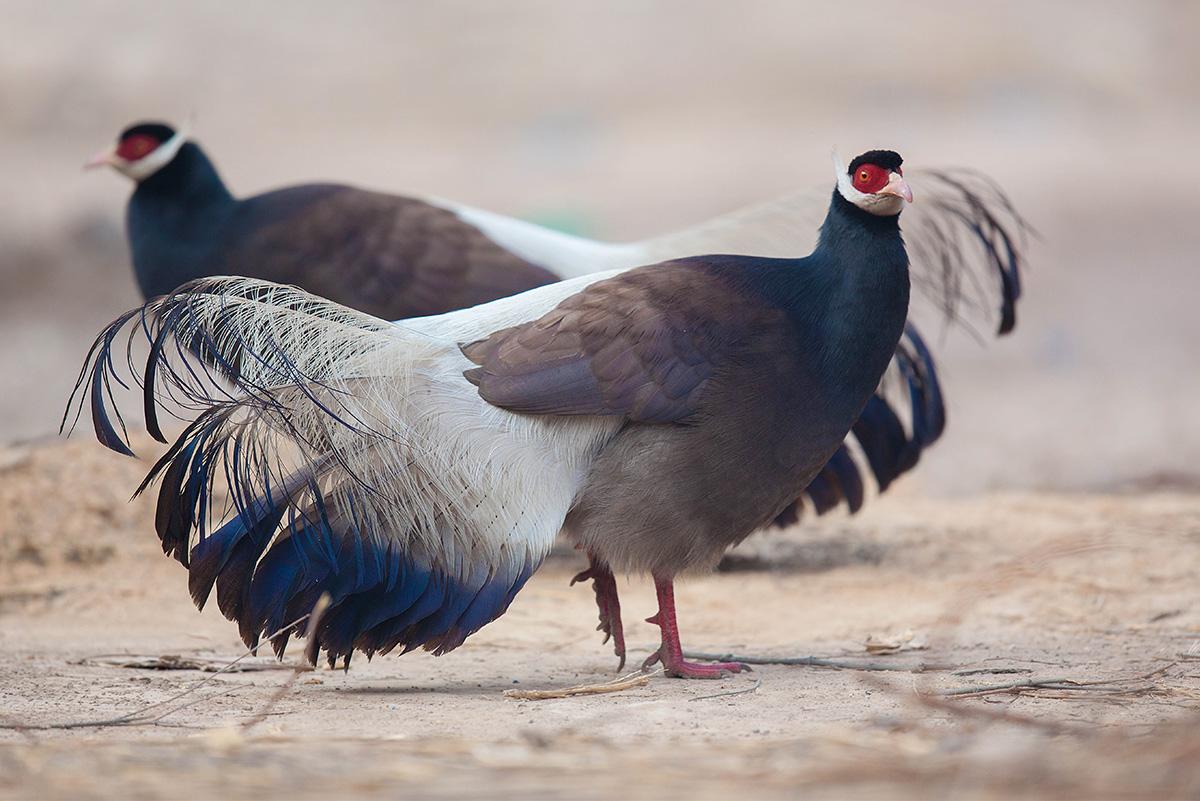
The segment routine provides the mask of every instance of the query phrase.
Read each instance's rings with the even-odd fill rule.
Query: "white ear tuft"
[[[853,183],[849,175],[848,167],[835,149],[832,154],[838,191],[844,198],[859,207],[863,207],[868,196],[854,188]]]
[[[846,164],[841,157],[836,147],[831,149],[831,157],[835,172],[835,177],[840,181],[842,176],[847,174],[848,169]]]

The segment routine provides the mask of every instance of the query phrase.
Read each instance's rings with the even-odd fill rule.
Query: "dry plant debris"
[[[546,690],[518,690],[512,689],[504,691],[504,697],[520,700],[547,700],[589,695],[597,695],[618,692],[647,685],[652,677],[662,673],[662,668],[648,673],[638,671],[605,683],[579,685],[567,688]]]
[[[149,655],[135,655],[101,654],[73,660],[68,664],[84,666],[109,667],[144,670],[217,672],[230,673],[287,670],[295,670],[293,666],[272,660],[233,663],[230,659],[211,658],[198,656],[185,656],[177,654]],[[301,670],[313,670],[310,666],[304,665]]]
[[[864,644],[865,651],[870,654],[883,655],[889,655],[907,651],[924,650],[928,648],[927,637],[923,635],[919,636],[909,629],[897,635],[879,637],[874,635],[869,636]]]

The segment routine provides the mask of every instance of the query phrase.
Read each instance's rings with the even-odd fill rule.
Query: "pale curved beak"
[[[110,150],[105,150],[96,154],[92,157],[83,165],[83,169],[87,170],[105,166],[116,166],[117,162],[117,157],[114,151]]]
[[[913,194],[907,182],[897,173],[890,173],[889,183],[878,192],[882,194],[892,195],[903,199],[909,203],[913,203]]]

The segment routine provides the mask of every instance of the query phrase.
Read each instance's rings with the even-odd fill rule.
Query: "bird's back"
[[[556,275],[510,252],[452,210],[419,200],[334,184],[302,184],[239,199],[230,193],[202,149],[187,141],[169,163],[139,183],[127,208],[127,228],[138,285],[147,298],[167,293],[196,278],[226,275],[250,277],[296,286],[349,307],[391,320],[441,313],[490,301],[556,281]]]
[[[328,299],[388,320],[435,314],[472,306],[555,281],[555,275],[508,252],[450,211],[416,199],[330,184],[307,184],[266,193],[240,201],[226,233],[220,257],[230,273],[296,285]]]

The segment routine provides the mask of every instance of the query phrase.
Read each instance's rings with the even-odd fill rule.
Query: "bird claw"
[[[721,679],[733,674],[745,671],[750,672],[750,667],[744,663],[732,662],[700,663],[678,660],[673,664],[664,666],[665,675],[678,678],[705,679]]]
[[[663,670],[665,675],[677,678],[704,679],[720,679],[739,672],[753,672],[749,665],[738,662],[725,662],[703,663],[690,662],[681,658],[662,661],[661,651],[655,651],[642,663],[642,671],[645,672],[658,662],[663,661]]]
[[[591,579],[599,613],[599,623],[596,630],[604,634],[603,644],[613,641],[614,654],[619,658],[618,672],[624,669],[626,661],[626,652],[623,631],[623,626],[620,615],[620,606],[613,574],[605,565],[592,561],[588,568],[575,575],[570,582],[570,586]]]

